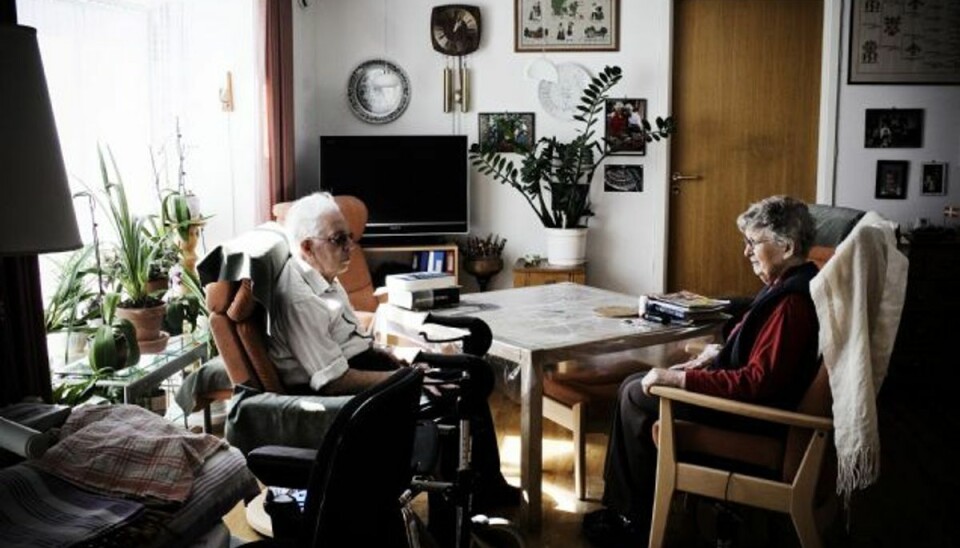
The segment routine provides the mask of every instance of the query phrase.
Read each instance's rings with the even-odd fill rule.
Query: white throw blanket
[[[875,481],[879,473],[880,446],[876,398],[886,374],[903,307],[907,281],[908,260],[896,247],[893,224],[873,212],[868,212],[837,248],[835,254],[811,282],[810,288],[820,324],[819,344],[824,363],[827,368],[833,400],[835,439],[838,461],[837,491],[847,502],[853,490],[865,488]]]

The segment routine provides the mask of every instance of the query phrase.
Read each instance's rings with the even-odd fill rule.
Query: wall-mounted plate
[[[398,118],[405,110],[409,104],[411,92],[409,79],[406,74],[398,65],[384,59],[373,59],[360,64],[352,73],[349,80],[347,92],[351,110],[357,117],[366,122],[376,124],[388,123]]]
[[[562,120],[572,120],[577,111],[577,105],[584,89],[590,82],[591,78],[589,72],[581,66],[573,63],[561,63],[556,66],[558,77],[557,81],[541,80],[539,84],[538,94],[541,105],[548,114]]]

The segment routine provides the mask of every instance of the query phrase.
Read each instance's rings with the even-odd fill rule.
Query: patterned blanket
[[[27,466],[14,466],[0,470],[0,545],[11,548],[20,547],[55,547],[72,545],[117,528],[135,518],[145,508],[142,504],[133,501],[96,495],[76,488],[68,483]]]
[[[170,502],[183,502],[189,497],[195,474],[209,456],[219,449],[228,446],[224,441],[206,434],[193,434],[140,407],[128,405],[90,406],[76,408],[61,430],[61,440],[40,459],[32,462],[32,466],[95,492]]]

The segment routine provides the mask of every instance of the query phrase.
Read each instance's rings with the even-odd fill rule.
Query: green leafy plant
[[[117,293],[106,293],[102,307],[103,317],[103,324],[94,332],[93,339],[88,355],[88,360],[91,370],[95,373],[106,371],[111,372],[139,362],[140,354],[134,326],[129,320],[117,318],[115,314],[120,297]]]
[[[610,147],[601,144],[605,139],[596,139],[596,124],[603,121],[604,105],[610,91],[622,78],[621,68],[606,66],[583,90],[574,120],[583,124],[572,141],[565,143],[554,137],[540,138],[532,149],[524,153],[519,167],[501,153],[486,148],[480,143],[472,145],[469,152],[472,163],[482,173],[521,192],[544,226],[548,228],[584,228],[588,218],[594,215],[590,205],[589,191],[595,172],[609,153]],[[671,117],[663,118],[657,117],[655,130],[647,120],[642,121],[641,136],[647,142],[658,141],[668,137],[675,132],[675,123]]]
[[[96,306],[91,306],[98,293],[91,284],[91,280],[96,274],[96,270],[92,263],[94,246],[86,246],[74,252],[64,261],[58,264],[59,271],[56,287],[44,311],[45,328],[47,332],[62,331],[72,331],[85,324],[89,320],[100,315]]]

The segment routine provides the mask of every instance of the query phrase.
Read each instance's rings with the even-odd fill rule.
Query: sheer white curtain
[[[75,191],[86,185],[100,189],[96,149],[98,141],[112,148],[134,210],[142,214],[159,212],[149,151],[154,150],[161,165],[163,186],[177,187],[175,128],[179,119],[185,149],[186,186],[200,197],[204,214],[212,215],[203,237],[208,248],[255,225],[262,214],[258,199],[266,187],[262,155],[261,131],[263,78],[259,7],[257,0],[17,0],[19,23],[36,27],[67,169]],[[226,87],[227,71],[232,74],[234,111],[223,111],[220,91]],[[77,201],[78,219],[86,241],[93,241],[85,204]]]

